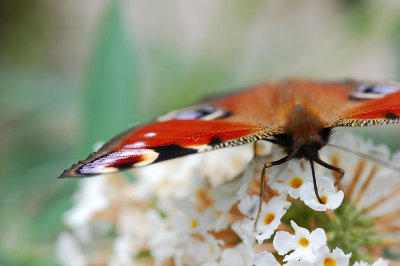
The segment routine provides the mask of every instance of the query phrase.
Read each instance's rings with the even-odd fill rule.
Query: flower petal
[[[305,228],[298,226],[292,219],[290,222],[293,229],[294,229],[295,233],[295,236],[296,234],[297,238],[301,238],[304,237],[308,238],[308,237],[310,234],[309,230]]]
[[[296,236],[289,233],[285,231],[278,231],[275,236],[273,241],[273,245],[274,247],[277,251],[279,255],[283,255],[296,248],[297,246]]]
[[[272,253],[264,251],[261,252],[256,254],[255,254],[253,258],[252,259],[251,265],[258,266],[280,266],[280,265],[272,254]]]
[[[317,211],[324,211],[328,209],[334,209],[338,208],[341,204],[345,194],[341,191],[336,192],[333,182],[327,177],[320,176],[317,180],[318,191],[321,198],[325,197],[327,201],[326,204],[321,204],[318,200],[315,195],[313,182],[308,182],[303,185],[300,189],[300,199],[308,206],[313,209]]]
[[[259,196],[255,195],[254,194],[251,198],[248,194],[246,194],[239,203],[238,206],[239,210],[241,213],[250,217],[254,217],[256,216],[259,203]]]
[[[308,239],[309,239],[310,245],[313,249],[315,251],[322,246],[326,245],[327,243],[327,238],[324,230],[320,228],[316,228],[315,230],[311,232]]]
[[[314,252],[309,248],[299,248],[295,250],[295,251],[284,257],[283,261],[298,260],[310,262],[314,262],[317,258]]]

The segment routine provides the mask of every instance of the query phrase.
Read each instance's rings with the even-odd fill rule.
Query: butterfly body
[[[232,95],[207,101],[197,105],[168,113],[150,124],[133,128],[117,136],[87,158],[64,172],[60,177],[81,177],[114,172],[124,169],[143,166],[200,152],[204,152],[221,148],[241,145],[264,139],[272,139],[292,158],[318,159],[318,151],[327,144],[333,127],[342,126],[359,126],[380,125],[400,122],[400,87],[396,84],[367,86],[356,83],[322,83],[300,80],[294,80],[275,84],[266,83]]]

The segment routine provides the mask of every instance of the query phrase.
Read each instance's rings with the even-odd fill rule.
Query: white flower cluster
[[[135,178],[134,182],[120,174],[97,177],[82,180],[80,190],[75,194],[75,206],[65,214],[64,221],[70,230],[61,234],[56,247],[57,257],[62,265],[195,265],[215,266],[220,265],[312,265],[337,266],[348,265],[352,254],[347,254],[338,246],[331,250],[328,246],[329,236],[323,228],[312,227],[312,231],[297,225],[303,217],[295,217],[286,224],[281,221],[296,200],[317,212],[331,213],[341,205],[346,193],[342,192],[353,184],[347,174],[343,180],[343,191],[334,187],[335,179],[331,172],[319,167],[317,173],[318,192],[324,204],[319,203],[315,196],[309,164],[295,160],[280,166],[272,167],[268,172],[268,183],[258,222],[255,227],[255,220],[259,203],[260,176],[262,163],[279,158],[281,152],[269,143],[262,143],[256,149],[259,159],[253,159],[253,146],[249,145],[191,156],[139,169],[132,172]],[[341,165],[352,176],[357,170],[355,159],[345,159]],[[364,208],[375,202],[369,197],[361,197],[366,199],[358,199],[358,204]],[[335,154],[344,152],[328,152],[321,155],[326,161]],[[380,259],[371,265],[378,266],[388,265],[388,261]],[[353,138],[351,147],[355,146],[356,137],[346,135],[345,139]],[[370,265],[361,261],[352,265]],[[378,148],[373,150],[381,150],[389,156],[386,150]],[[363,191],[362,186],[352,190]]]

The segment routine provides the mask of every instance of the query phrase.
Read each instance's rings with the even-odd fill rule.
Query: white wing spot
[[[137,141],[139,142],[136,142],[132,144],[128,144],[124,146],[125,148],[130,149],[135,149],[144,147],[146,145],[145,142],[141,141]]]
[[[105,143],[106,142],[98,141],[100,142],[96,142],[93,146],[93,151],[98,151]]]
[[[143,135],[146,137],[152,137],[156,135],[156,133],[152,132],[150,132]]]

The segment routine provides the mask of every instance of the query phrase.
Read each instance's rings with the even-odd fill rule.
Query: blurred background
[[[88,155],[96,142],[105,141],[129,126],[147,121],[166,111],[193,103],[204,95],[247,87],[265,80],[299,77],[330,81],[348,79],[375,80],[400,79],[400,0],[368,1],[358,0],[324,1],[311,0],[289,1],[270,0],[266,1],[216,0],[191,1],[185,0],[138,0],[126,1],[110,0],[62,1],[40,0],[29,1],[17,0],[0,0],[0,265],[57,265],[53,247],[59,233],[63,229],[62,214],[73,205],[71,197],[79,181],[56,179],[65,168]],[[394,151],[400,147],[398,139],[399,127],[388,126],[383,129],[360,129],[356,131],[387,144]]]

